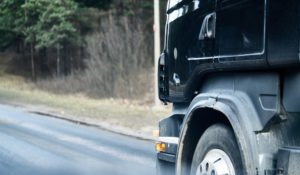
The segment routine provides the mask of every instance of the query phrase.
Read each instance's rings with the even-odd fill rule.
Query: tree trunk
[[[31,41],[30,45],[30,49],[31,61],[31,70],[32,78],[34,81],[36,77],[35,70],[35,66],[34,55],[34,51],[33,44]]]
[[[70,74],[74,73],[73,72],[73,58],[71,54],[70,56]]]
[[[58,45],[57,48],[57,58],[56,62],[57,66],[57,77],[61,76],[60,75],[60,49]]]

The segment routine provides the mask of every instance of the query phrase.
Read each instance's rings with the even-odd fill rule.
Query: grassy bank
[[[2,75],[0,78],[0,100],[2,103],[19,104],[27,106],[34,106],[37,110],[42,109],[52,113],[67,116],[71,116],[75,119],[98,123],[104,123],[109,126],[126,128],[134,131],[146,133],[151,133],[152,130],[156,128],[159,120],[167,115],[171,109],[163,107],[159,108],[154,108],[150,105],[140,105],[138,101],[119,100],[111,99],[93,99],[80,94],[64,95],[51,93],[37,89],[35,85],[21,77],[9,75]]]

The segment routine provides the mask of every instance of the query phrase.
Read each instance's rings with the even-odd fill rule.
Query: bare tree
[[[151,49],[149,52],[149,44],[147,41],[147,32],[145,32],[139,22],[128,17],[118,17],[110,16],[101,22],[101,30],[88,38],[88,51],[90,58],[87,62],[88,69],[87,74],[97,81],[95,82],[100,89],[103,89],[103,93],[113,96],[117,94],[120,96],[134,96],[137,92],[139,81],[153,81],[149,80],[143,80],[138,76],[148,74],[151,66]]]

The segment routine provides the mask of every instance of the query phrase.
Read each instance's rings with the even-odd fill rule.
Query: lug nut
[[[209,168],[209,164],[207,163],[206,163],[206,170],[207,172]]]

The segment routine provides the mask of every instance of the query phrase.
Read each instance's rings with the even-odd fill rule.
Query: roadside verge
[[[162,106],[158,108],[154,108],[153,106],[145,104],[141,104],[137,101],[120,100],[110,99],[93,99],[80,94],[72,94],[66,95],[58,94],[54,94],[36,89],[32,84],[26,82],[18,77],[0,77],[0,103],[21,107],[26,111],[44,116],[53,117],[62,119],[77,123],[96,127],[113,132],[146,140],[153,140],[152,131],[157,128],[158,121],[170,113],[170,107],[166,107]]]

